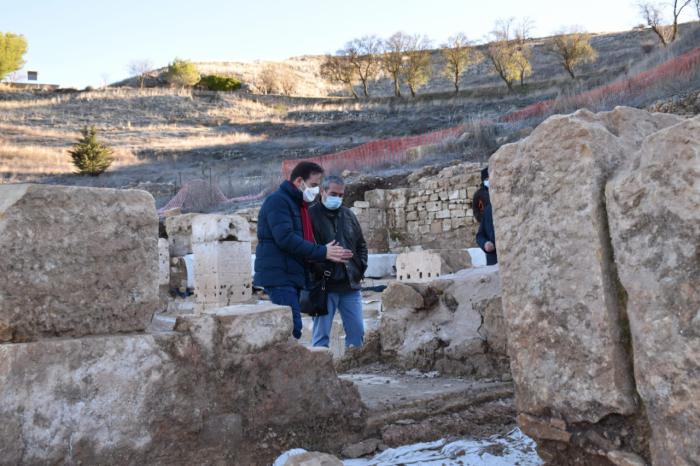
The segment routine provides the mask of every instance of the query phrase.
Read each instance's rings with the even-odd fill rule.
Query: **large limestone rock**
[[[681,439],[697,426],[697,384],[688,374],[697,371],[697,345],[689,325],[698,309],[697,288],[697,234],[697,185],[697,122],[685,122],[677,117],[618,107],[613,111],[596,114],[586,111],[549,118],[521,142],[502,147],[491,159],[492,186],[491,191],[501,271],[504,314],[508,329],[508,343],[521,427],[538,440],[543,458],[556,464],[578,458],[586,464],[618,458],[641,457],[659,464],[690,464],[691,440]],[[606,190],[606,182],[617,174],[622,177]],[[650,427],[656,440],[648,445]],[[675,265],[683,272],[671,272]]]
[[[627,310],[632,341],[636,385],[645,407],[652,431],[651,448],[653,462],[658,465],[700,464],[700,333],[700,117],[655,133],[645,140],[638,155],[639,168],[623,173],[607,185],[610,229],[618,272],[627,297]]]
[[[313,352],[287,339],[291,325],[288,309],[262,307],[257,313],[251,307],[229,308],[217,315],[212,313],[190,318],[179,326],[181,332],[43,340],[36,342],[0,345],[0,464],[271,464],[273,458],[292,446],[333,452],[364,427],[364,409],[355,386],[337,377],[329,353]],[[254,345],[249,340],[253,335],[241,335],[242,329],[253,329],[259,321],[280,325],[285,333],[266,325],[256,331],[259,338]]]
[[[383,311],[379,330],[380,336],[381,358],[409,369],[416,368],[427,371],[436,370],[443,373],[487,377],[508,377],[508,359],[506,355],[506,333],[501,310],[500,285],[497,266],[475,269],[467,269],[424,284],[392,283],[382,295]]]
[[[146,327],[158,305],[158,222],[152,196],[144,191],[118,190],[21,184],[0,186],[0,268],[2,275],[0,282],[0,341],[29,341],[45,337],[90,335],[137,331]]]

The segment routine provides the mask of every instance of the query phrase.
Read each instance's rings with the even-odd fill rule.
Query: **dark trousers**
[[[289,306],[291,308],[293,324],[293,336],[297,339],[301,338],[302,330],[302,322],[300,304],[299,298],[300,294],[300,290],[293,287],[266,287],[265,290],[274,304],[285,306]]]

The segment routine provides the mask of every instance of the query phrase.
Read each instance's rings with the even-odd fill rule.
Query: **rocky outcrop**
[[[393,282],[382,295],[383,311],[379,331],[380,337],[381,359],[408,368],[415,368],[428,371],[436,370],[448,374],[471,375],[479,377],[508,377],[508,362],[505,343],[506,338],[501,309],[500,286],[497,267],[486,267],[477,269],[469,269],[422,284]]]
[[[653,463],[661,465],[700,464],[700,323],[700,118],[695,118],[654,134],[645,140],[637,154],[639,168],[623,172],[608,184],[606,190],[611,234],[616,264],[621,283],[626,293],[626,304],[633,349],[635,381],[649,420],[652,434],[650,447]]]
[[[628,108],[618,108],[598,115],[584,110],[571,115],[550,117],[521,142],[502,147],[491,159],[491,187],[503,289],[503,305],[519,418],[524,431],[537,439],[543,457],[555,464],[623,464],[624,458],[640,457],[655,464],[693,464],[698,454],[676,434],[685,428],[685,435],[699,424],[698,386],[689,375],[699,367],[689,355],[697,353],[698,341],[689,326],[698,308],[697,282],[698,244],[697,190],[698,142],[698,120],[686,122],[672,115],[653,114]],[[670,273],[674,264],[681,270]]]
[[[158,223],[153,197],[144,191],[116,190],[21,184],[0,186],[0,268],[2,275],[0,282],[0,342],[15,342],[30,341],[45,337],[118,333],[144,330],[158,306]]]

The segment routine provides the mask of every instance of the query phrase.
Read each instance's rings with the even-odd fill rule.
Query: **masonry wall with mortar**
[[[465,248],[474,246],[478,224],[472,215],[471,200],[480,184],[480,165],[476,163],[465,163],[443,169],[438,175],[422,179],[415,187],[386,190],[373,190],[365,193],[365,201],[356,201],[353,208],[362,226],[370,252],[400,252],[410,247],[421,246],[428,248]]]

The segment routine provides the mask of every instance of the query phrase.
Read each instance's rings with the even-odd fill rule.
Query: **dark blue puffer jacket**
[[[326,255],[326,247],[304,240],[301,217],[302,193],[290,181],[284,181],[278,190],[266,198],[259,212],[257,228],[258,245],[256,249],[254,285],[261,287],[270,287],[289,286],[300,289],[305,287],[308,280],[309,262],[324,262]]]

